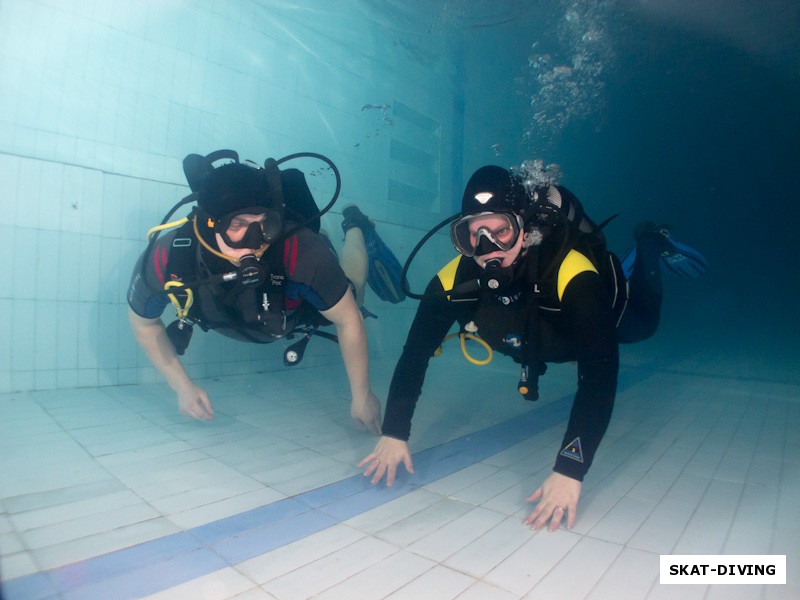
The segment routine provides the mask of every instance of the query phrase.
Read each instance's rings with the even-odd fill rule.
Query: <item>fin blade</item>
[[[401,284],[401,278],[402,268],[395,256],[373,229],[372,229],[364,233],[365,243],[368,256],[368,275],[367,282],[369,286],[381,299],[395,304],[403,301],[405,297]]]

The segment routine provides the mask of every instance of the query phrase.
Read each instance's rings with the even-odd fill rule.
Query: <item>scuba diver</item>
[[[584,212],[579,200],[566,188],[550,182],[538,183],[505,168],[489,165],[476,170],[465,187],[461,212],[439,224],[417,245],[405,265],[402,280],[406,294],[421,300],[391,382],[380,439],[371,453],[358,464],[375,485],[385,476],[387,485],[393,485],[400,462],[413,474],[413,464],[408,443],[415,406],[420,396],[430,357],[436,353],[454,322],[459,322],[462,349],[467,357],[465,339],[477,340],[491,355],[494,350],[512,357],[522,368],[517,390],[528,400],[538,399],[538,378],[545,373],[546,363],[577,362],[577,389],[565,433],[558,448],[552,473],[526,501],[539,501],[524,523],[536,530],[548,525],[553,532],[565,517],[568,529],[574,525],[582,482],[609,423],[616,392],[619,363],[618,343],[636,342],[652,336],[659,322],[662,294],[661,267],[694,278],[706,271],[707,263],[700,253],[673,240],[667,229],[647,221],[637,228],[635,249],[625,256],[625,266],[606,247],[601,225],[596,225]],[[460,254],[433,277],[422,296],[409,292],[405,274],[418,249],[440,228],[449,223],[452,242]]]
[[[344,243],[340,262],[327,237],[319,232],[321,215],[332,207],[340,191],[340,176],[334,164],[320,154],[300,153],[279,160],[267,159],[263,167],[249,161],[239,162],[237,152],[222,149],[207,156],[188,155],[183,165],[192,193],[177,204],[151,233],[150,243],[135,266],[128,293],[129,318],[137,342],[176,394],[180,413],[195,419],[211,420],[215,414],[207,392],[190,380],[179,359],[190,341],[193,325],[242,341],[262,344],[298,336],[302,338],[283,353],[286,366],[298,364],[312,335],[339,342],[352,395],[351,414],[356,423],[378,435],[380,429],[381,404],[370,388],[366,334],[361,304],[367,282],[382,299],[401,302],[400,265],[375,232],[375,225],[354,205],[343,210]],[[320,212],[300,169],[279,169],[281,163],[302,156],[318,158],[328,163],[336,177],[336,190],[329,204]],[[188,217],[171,223],[166,222],[181,205],[197,202]],[[166,328],[160,317],[169,302],[176,308],[177,320]],[[336,327],[336,336],[317,329],[332,324]],[[178,227],[159,238],[160,230]]]

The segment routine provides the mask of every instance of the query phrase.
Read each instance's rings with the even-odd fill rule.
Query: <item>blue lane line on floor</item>
[[[46,600],[58,597],[67,600],[99,600],[136,598],[155,593],[274,550],[372,509],[496,454],[565,420],[569,413],[573,396],[569,395],[506,421],[414,455],[415,474],[409,477],[402,468],[395,485],[389,488],[382,484],[374,486],[361,474],[255,509],[201,526],[59,568],[6,582],[4,592],[7,600]]]

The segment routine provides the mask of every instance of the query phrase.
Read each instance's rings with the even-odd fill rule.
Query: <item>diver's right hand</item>
[[[214,418],[214,413],[208,395],[205,390],[191,383],[189,383],[177,390],[177,395],[178,407],[181,414],[194,419],[210,421]]]
[[[363,401],[359,402],[354,398],[351,403],[351,416],[356,424],[360,428],[365,428],[378,437],[381,432],[381,407],[380,402],[375,394],[370,390],[367,396]]]
[[[377,484],[386,475],[386,486],[392,486],[395,480],[398,465],[402,462],[409,474],[414,473],[410,450],[407,442],[386,436],[382,436],[371,453],[358,464],[358,468],[364,468],[364,476],[368,477],[372,476],[371,484]]]

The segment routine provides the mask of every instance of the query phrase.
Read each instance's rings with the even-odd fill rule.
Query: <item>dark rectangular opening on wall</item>
[[[394,126],[389,148],[390,167],[388,196],[390,201],[406,206],[433,212],[438,211],[440,180],[441,125],[438,121],[396,100],[392,104]]]
[[[390,146],[390,157],[403,163],[409,166],[418,168],[430,172],[439,171],[436,167],[436,156],[400,141],[392,138]]]
[[[421,209],[430,209],[436,199],[436,194],[408,184],[389,178],[389,200],[395,202]]]
[[[401,102],[395,101],[393,107],[393,114],[397,117],[402,119],[412,124],[418,128],[429,133],[435,133],[439,128],[439,123],[435,120],[409,107]]]
[[[453,191],[462,189],[463,181],[464,128],[465,103],[463,96],[454,97],[453,108],[452,133],[451,149],[452,149],[451,183]],[[453,212],[459,212],[461,208],[461,199],[459,194],[453,194]]]

